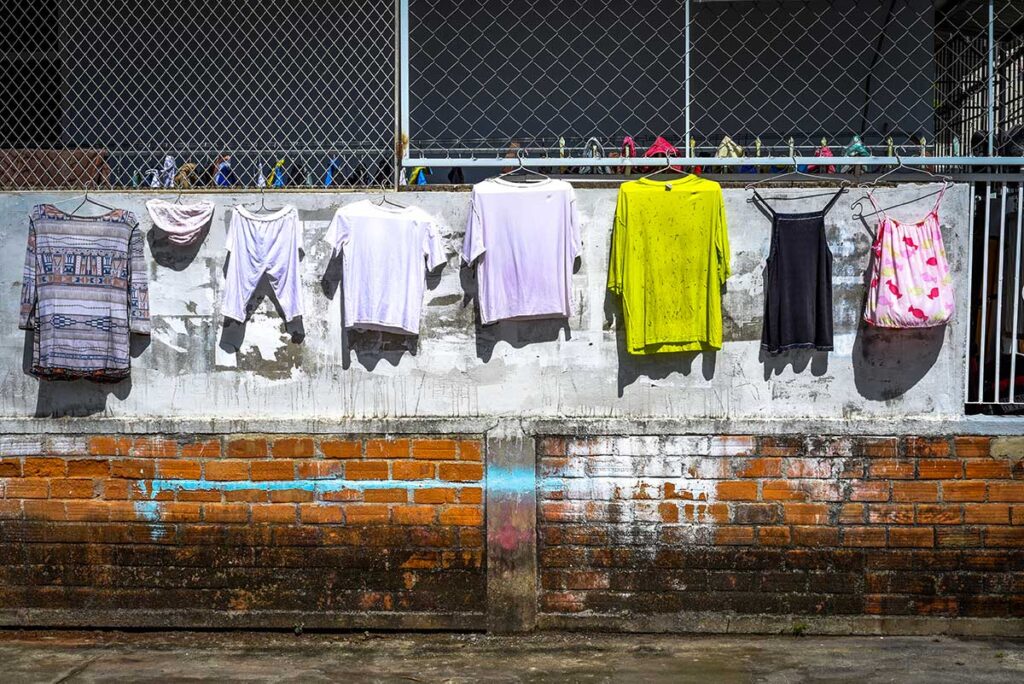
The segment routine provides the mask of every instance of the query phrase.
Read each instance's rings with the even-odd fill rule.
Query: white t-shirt
[[[569,182],[553,179],[525,182],[515,182],[497,178],[477,183],[473,189],[472,204],[463,247],[463,258],[467,264],[478,260],[478,298],[482,323],[486,324],[505,319],[566,318],[573,314],[571,281],[574,262],[580,251],[581,240],[574,191]]]
[[[369,201],[361,201],[342,207],[336,213],[325,238],[333,250],[342,254],[345,327],[377,330],[418,335],[425,284],[425,267],[431,271],[445,262],[447,257],[437,223],[430,215],[418,207],[394,208],[378,205]]]

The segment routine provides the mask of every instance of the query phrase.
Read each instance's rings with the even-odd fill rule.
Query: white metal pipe
[[[973,403],[971,399],[970,376],[970,347],[973,341],[971,335],[973,329],[970,320],[971,313],[973,306],[973,278],[974,266],[973,257],[975,237],[976,196],[974,192],[974,184],[972,190],[969,205],[968,232],[968,250],[966,268],[967,272],[971,274],[968,278],[968,294],[967,298],[968,308],[968,322],[965,333],[966,341],[965,349],[969,350],[964,362],[964,399],[966,403]]]
[[[400,137],[397,143],[401,151],[401,159],[402,165],[407,167],[411,165],[405,163],[409,155],[409,142],[412,138],[410,127],[410,46],[409,0],[399,0],[399,25],[400,63],[399,75],[400,85],[399,95],[400,103]]]
[[[1013,303],[1012,332],[1012,339],[1010,362],[1009,402],[1015,402],[1016,394],[1016,361],[1018,350],[1018,329],[1021,294],[1020,273],[1021,269],[1022,235],[1022,217],[1024,217],[1024,183],[1018,183],[1016,240],[1015,244],[1016,256],[1015,254],[1014,286],[1012,291]]]
[[[572,157],[525,157],[521,158],[498,156],[491,157],[407,156],[401,160],[405,167],[420,166],[501,167],[521,165],[529,167],[563,166],[624,166],[660,168],[669,164],[682,167],[759,166],[782,166],[782,172],[792,170],[794,157],[751,157],[729,158],[689,157],[635,157],[631,158],[611,157],[582,158]],[[935,166],[939,165],[976,166],[1007,165],[1024,167],[1024,157],[834,157],[825,159],[816,157],[795,157],[796,165],[897,165],[902,162],[905,166]],[[921,176],[922,182],[927,182],[928,178]]]
[[[988,101],[987,105],[988,125],[988,142],[987,149],[989,157],[994,155],[995,125],[995,20],[994,0],[988,0]]]
[[[691,123],[691,66],[690,55],[691,45],[690,22],[690,13],[691,7],[690,0],[685,0],[685,25],[684,29],[685,39],[685,51],[684,55],[685,71],[685,133],[684,142],[685,148],[689,151],[690,139],[692,134]]]
[[[982,260],[981,301],[979,359],[978,392],[979,402],[985,402],[984,388],[985,366],[988,353],[987,344],[987,325],[989,286],[988,272],[989,262],[989,230],[991,214],[991,184],[986,182],[984,197],[985,206],[984,211],[984,221],[982,229]]]
[[[1002,321],[1003,299],[1005,237],[1007,185],[1004,181],[1001,185],[1001,198],[1000,221],[998,249],[998,264],[996,294],[996,317],[994,345],[995,349],[995,366],[994,370],[995,400],[998,404],[1002,401],[999,389],[999,385],[1001,381],[1001,359],[1003,348],[1003,338]]]

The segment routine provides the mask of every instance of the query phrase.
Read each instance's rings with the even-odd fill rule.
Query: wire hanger
[[[382,207],[386,204],[394,207],[400,209],[407,209],[407,206],[388,199],[387,193],[382,193],[379,201],[375,202],[376,206]]]
[[[67,214],[71,216],[75,216],[79,210],[83,208],[87,203],[109,211],[116,211],[115,207],[102,203],[90,197],[88,181],[85,186],[85,194],[81,196],[72,197],[52,203],[55,205],[80,199],[82,200],[76,208]]]
[[[514,175],[521,172],[530,175],[539,176],[539,180],[529,180],[526,182],[539,182],[550,179],[547,175],[529,168],[524,165],[524,153],[521,147],[516,154],[518,161],[518,166],[506,172],[502,173],[495,178],[499,179],[503,179]]]
[[[678,169],[672,164],[670,155],[666,152],[665,157],[666,162],[663,166],[651,172],[641,176],[641,179],[649,180],[652,177],[663,173],[670,172],[683,176],[688,175]]]
[[[260,191],[260,206],[256,209],[254,213],[272,213],[280,210],[280,207],[267,207],[266,202],[266,190],[265,186],[261,186]],[[244,206],[249,206],[255,204],[255,201],[242,205]]]
[[[825,174],[812,174],[800,171],[795,156],[790,155],[794,169],[768,178],[754,181],[745,185],[745,190],[754,190],[763,184],[780,180],[788,176],[798,176],[810,179],[816,181],[820,181],[824,180],[829,181],[839,182],[843,192],[846,192],[848,188],[851,184],[849,180],[831,175]]]
[[[905,165],[900,156],[895,154],[898,164],[897,166],[878,176],[873,180],[860,186],[863,187],[875,187],[885,178],[901,170],[912,172],[920,173],[944,183],[947,187],[952,185],[952,179],[947,175],[938,175],[920,167],[914,167]]]

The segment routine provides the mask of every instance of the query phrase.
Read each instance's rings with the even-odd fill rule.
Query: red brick
[[[211,481],[244,481],[249,479],[249,463],[241,461],[207,461],[204,467],[205,475],[205,479]]]
[[[483,524],[483,512],[481,508],[474,506],[449,506],[441,510],[439,518],[442,525],[465,526],[478,526]]]
[[[772,527],[764,526],[758,527],[758,542],[765,546],[788,546],[791,541],[790,528],[783,526]]]
[[[66,502],[65,507],[65,514],[68,521],[106,521],[110,519],[110,508],[113,504],[112,502],[91,500],[71,500]]]
[[[714,543],[717,545],[749,545],[754,543],[755,536],[753,527],[729,525],[730,526],[721,526],[714,529]]]
[[[455,460],[456,456],[456,447],[457,443],[453,440],[447,439],[418,439],[412,442],[412,455],[414,459],[441,460]]]
[[[787,460],[786,467],[786,477],[791,478],[831,478],[834,464],[833,459],[821,458],[793,458]]]
[[[124,500],[129,498],[133,487],[133,483],[123,479],[107,479],[102,482],[102,491],[101,498],[108,500]]]
[[[947,525],[960,524],[962,521],[962,515],[961,506],[957,504],[953,505],[929,504],[921,504],[917,505],[916,520],[917,524],[932,525]]]
[[[1011,513],[1011,523],[1014,525],[1024,525],[1024,506],[1013,506]]]
[[[969,524],[973,523],[994,524],[1008,524],[1010,521],[1010,506],[1005,504],[973,504],[969,503],[964,505],[964,522]]]
[[[982,481],[969,481],[950,481],[942,483],[943,500],[947,502],[977,502],[984,501],[986,497],[986,483]]]
[[[936,482],[903,481],[897,481],[892,483],[893,493],[893,500],[899,502],[934,502],[938,500],[938,486]]]
[[[790,457],[803,456],[805,446],[803,438],[786,436],[778,437],[770,436],[760,437],[759,444],[759,453],[763,456],[771,456]]]
[[[185,459],[169,459],[157,461],[157,470],[161,478],[169,479],[197,480],[201,478],[201,464],[197,461]]]
[[[30,499],[23,502],[24,517],[29,520],[62,521],[66,519],[65,506],[63,501],[42,500]]]
[[[59,458],[34,458],[30,457],[24,459],[22,470],[24,477],[63,477],[66,473],[66,460]]]
[[[860,547],[884,547],[886,544],[886,530],[881,527],[842,527],[843,544],[847,546]]]
[[[55,478],[50,481],[50,497],[54,499],[82,499],[93,498],[95,495],[95,485],[94,480],[78,478],[73,479]]]
[[[232,523],[244,523],[248,522],[249,505],[242,503],[208,503],[202,505],[203,513],[203,519],[207,522]]]
[[[346,507],[345,512],[346,521],[350,525],[377,524],[386,524],[390,519],[388,506],[381,504],[354,504]]]
[[[435,464],[428,462],[400,461],[395,461],[392,466],[392,471],[394,479],[399,480],[411,480],[432,479],[435,475]]]
[[[990,482],[988,486],[989,501],[994,502],[1024,502],[1024,482]]]
[[[709,455],[719,457],[743,457],[753,455],[756,451],[757,444],[756,440],[753,436],[745,435],[719,435],[710,437],[709,448]]]
[[[13,520],[22,518],[22,501],[18,500],[4,500],[0,499],[0,520]]]
[[[475,482],[483,479],[483,465],[476,463],[442,463],[439,467],[439,477],[442,481],[459,482]]]
[[[567,452],[566,443],[566,439],[559,437],[544,437],[537,440],[537,453],[541,456],[565,456]]]
[[[852,455],[857,456],[863,456],[871,458],[885,458],[889,459],[896,458],[899,452],[898,445],[898,441],[896,438],[862,437],[853,441],[852,446]]]
[[[111,462],[111,475],[113,478],[132,479],[154,479],[156,472],[155,461],[143,459],[119,459]]]
[[[389,476],[389,461],[348,461],[346,465],[345,473],[346,479],[353,480],[386,480]]]
[[[144,458],[173,458],[177,456],[178,452],[178,444],[177,440],[157,437],[141,437],[134,441],[133,456]]]
[[[470,461],[479,462],[483,461],[482,445],[480,441],[472,440],[464,440],[459,442],[459,459],[465,461]]]
[[[324,501],[341,502],[362,501],[362,492],[354,489],[341,489],[339,490],[325,491],[320,494],[320,499]]]
[[[985,528],[984,533],[985,545],[989,547],[1001,547],[1020,548],[1024,547],[1024,527],[1014,526],[995,526]]]
[[[825,525],[829,524],[829,508],[827,505],[818,503],[811,504],[805,503],[786,503],[784,506],[784,514],[785,522],[789,524],[802,525]]]
[[[954,438],[954,447],[956,455],[961,458],[975,458],[988,457],[990,453],[991,438],[983,436],[961,436]]]
[[[294,473],[295,465],[294,461],[286,460],[279,461],[255,461],[251,463],[251,479],[254,481],[292,481],[295,477]]]
[[[404,525],[431,525],[435,523],[435,517],[436,509],[434,506],[422,505],[409,505],[405,506],[398,506],[392,509],[393,520],[395,524]]]
[[[89,439],[88,444],[88,450],[91,455],[108,456],[127,456],[130,451],[132,442],[130,438],[125,437],[103,436],[94,436]]]
[[[868,477],[876,479],[913,479],[915,474],[914,463],[912,460],[880,459],[869,462],[868,467]]]
[[[838,521],[840,525],[854,524],[854,525],[863,523],[867,506],[859,503],[851,503],[842,505],[839,510]]]
[[[782,459],[778,457],[760,457],[762,458],[737,459],[733,464],[733,470],[736,476],[742,478],[751,478],[780,477],[782,473]]]
[[[312,458],[315,454],[314,440],[310,438],[286,438],[274,440],[272,447],[272,456],[275,458]]]
[[[483,497],[483,490],[479,487],[464,487],[459,490],[459,502],[465,504],[478,504],[482,503]]]
[[[368,503],[406,503],[408,500],[408,490],[401,488],[389,488],[387,489],[369,489],[364,492],[364,500]]]
[[[763,482],[762,489],[762,498],[766,501],[800,501],[805,500],[809,497],[801,488],[797,481],[777,480],[772,480]]]
[[[226,455],[231,458],[250,458],[254,459],[265,458],[268,456],[268,444],[266,438],[237,438],[229,441],[227,445]]]
[[[934,532],[932,527],[895,527],[889,529],[889,539],[888,543],[890,547],[930,547],[934,546]]]
[[[13,477],[20,477],[22,474],[20,458],[5,458],[0,460],[0,478]]]
[[[890,483],[887,481],[855,481],[851,483],[850,494],[850,501],[881,502],[888,501],[890,497]]]
[[[181,446],[181,458],[221,458],[221,441],[218,439],[208,439],[183,443]]]
[[[198,522],[201,518],[201,505],[198,503],[184,502],[162,502],[159,506],[159,516],[161,521],[169,523],[182,522]]]
[[[546,613],[558,614],[561,613],[576,613],[584,611],[586,608],[585,597],[587,592],[556,592],[544,591],[541,596],[541,604],[542,610]]]
[[[658,504],[658,511],[661,522],[666,523],[675,523],[679,521],[679,512],[678,508],[674,503],[668,502],[662,502]]]
[[[945,458],[950,456],[950,444],[948,439],[942,438],[908,437],[905,443],[906,454],[910,457],[925,458]]]
[[[269,491],[262,489],[230,489],[224,492],[224,501],[229,502],[264,503],[269,502]],[[215,501],[220,499],[214,499]]]
[[[839,545],[839,528],[823,526],[794,526],[791,528],[793,544],[799,546],[805,546],[831,548]]]
[[[366,441],[366,458],[408,458],[410,443],[408,439],[400,439],[396,440],[384,439],[375,439]]]
[[[358,440],[321,440],[320,447],[324,458],[335,459],[361,458],[362,454],[362,442]]]
[[[300,516],[301,522],[307,524],[334,524],[341,523],[343,519],[343,514],[342,507],[338,505],[328,505],[310,504],[306,503],[299,506]]]
[[[456,502],[457,490],[453,489],[439,488],[427,488],[414,490],[413,496],[416,503],[429,504],[438,504],[451,503]]]
[[[873,524],[890,524],[909,525],[914,523],[915,515],[914,506],[911,504],[873,504],[868,507],[868,521]]]
[[[335,479],[343,477],[344,473],[344,462],[333,460],[305,460],[297,463],[297,473],[296,477],[299,479]]]
[[[315,497],[313,492],[308,490],[296,488],[290,489],[272,490],[270,493],[270,501],[274,503],[303,503],[313,501]]]
[[[953,459],[920,459],[918,463],[918,468],[919,478],[924,479],[954,479],[963,477],[963,465],[961,461]]]
[[[965,462],[966,476],[969,479],[1009,479],[1012,475],[1010,465],[1008,461],[1003,459],[987,458],[983,459],[970,459]]]
[[[296,512],[297,506],[294,504],[262,504],[252,506],[251,510],[253,523],[294,523],[296,519]]]
[[[77,460],[70,460],[67,464],[67,473],[69,477],[108,477],[110,470],[110,466],[109,461],[101,459],[81,459]]]
[[[218,502],[222,500],[222,493],[218,490],[211,489],[209,490],[181,490],[176,493],[176,500],[190,502]]]
[[[716,499],[723,501],[757,501],[757,483],[753,481],[725,481],[716,483]]]

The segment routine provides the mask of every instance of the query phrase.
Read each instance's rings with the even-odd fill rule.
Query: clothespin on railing
[[[788,149],[790,158],[795,159],[795,141],[793,137],[788,138]]]

